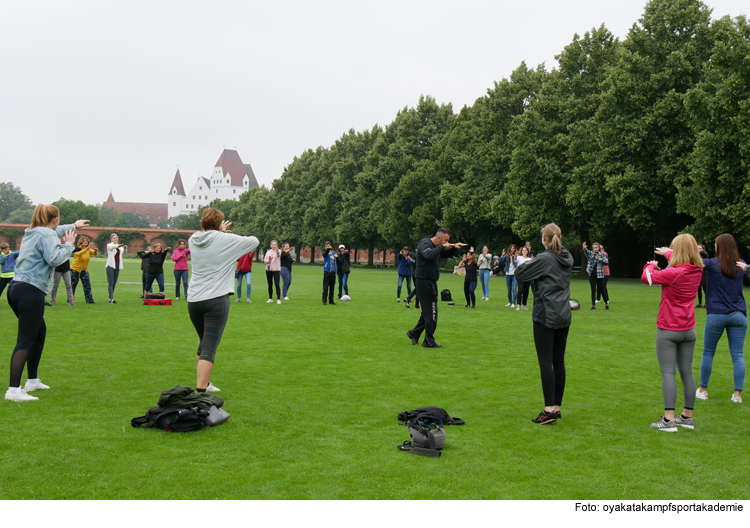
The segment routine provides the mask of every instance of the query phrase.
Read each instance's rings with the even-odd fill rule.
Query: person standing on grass
[[[725,233],[718,236],[715,242],[716,259],[703,259],[704,267],[703,277],[708,277],[706,301],[707,315],[704,333],[704,344],[700,370],[700,386],[696,395],[699,399],[708,400],[707,389],[712,371],[713,360],[718,342],[726,329],[729,349],[733,364],[734,392],[730,401],[742,404],[742,392],[744,388],[745,368],[743,353],[744,343],[747,330],[747,309],[742,289],[743,285],[750,286],[750,278],[746,263],[740,259],[736,242],[733,236]]]
[[[694,428],[693,410],[696,397],[696,385],[692,370],[693,354],[696,340],[694,302],[700,283],[704,265],[700,257],[695,239],[689,233],[677,236],[671,243],[672,249],[664,247],[657,248],[655,253],[665,257],[668,261],[669,267],[661,271],[656,260],[645,263],[641,279],[645,283],[662,285],[661,303],[657,320],[656,351],[662,377],[662,388],[664,403],[664,416],[656,423],[651,424],[652,428],[666,432],[677,432],[677,425],[690,429]],[[678,369],[684,392],[684,408],[682,413],[675,418],[675,409],[677,396],[676,373]]]
[[[152,291],[149,287],[147,290],[147,271],[149,264],[149,259],[142,259],[141,263],[142,277],[142,290],[150,294]],[[148,245],[145,251],[148,252],[152,252],[153,250],[152,246]],[[141,300],[145,298],[145,294],[141,296]]]
[[[67,303],[71,306],[75,306],[74,299],[74,294],[71,282],[71,268],[69,258],[55,268],[53,276],[53,286],[50,295],[50,306],[55,306],[57,293],[61,277],[63,279],[66,287]]]
[[[199,338],[199,343],[196,360],[197,364],[197,376],[196,387],[198,392],[220,392],[210,381],[217,351],[229,316],[230,297],[233,292],[234,275],[237,261],[244,255],[254,252],[260,242],[255,236],[244,237],[233,234],[228,229],[231,223],[224,221],[224,214],[217,209],[209,208],[204,211],[201,220],[201,231],[195,233],[188,239],[193,269],[190,286],[191,292],[188,301],[188,314]]]
[[[417,247],[416,269],[417,287],[417,298],[421,305],[421,312],[419,320],[414,328],[406,332],[413,345],[419,344],[419,339],[424,331],[425,336],[422,346],[426,348],[443,348],[435,342],[434,335],[436,330],[438,313],[438,293],[437,284],[440,274],[440,258],[450,258],[456,254],[456,250],[467,245],[462,243],[449,244],[451,233],[447,228],[440,228],[434,237],[426,237],[420,241]]]
[[[246,287],[246,301],[248,304],[252,304],[250,297],[251,297],[251,280],[253,259],[255,254],[254,252],[252,253],[248,253],[240,257],[237,263],[236,276],[236,293],[237,297],[235,300],[236,303],[241,302],[242,283],[244,279]]]
[[[140,258],[148,262],[148,266],[146,272],[146,286],[144,290],[144,298],[151,288],[155,279],[159,287],[159,293],[163,295],[165,290],[164,283],[163,263],[172,247],[167,247],[164,251],[160,243],[155,243],[152,250],[138,251],[137,253]]]
[[[477,262],[479,270],[479,280],[481,284],[483,297],[482,295],[481,300],[489,301],[489,297],[490,287],[489,282],[492,271],[492,256],[489,252],[488,246],[484,245],[482,249],[482,253],[478,256]]]
[[[39,399],[27,393],[39,389],[50,389],[38,377],[38,370],[46,338],[46,327],[44,319],[44,304],[46,295],[50,292],[51,280],[55,267],[69,258],[74,246],[76,228],[88,226],[89,220],[78,220],[75,224],[59,225],[60,209],[51,205],[40,204],[35,208],[30,228],[25,229],[14,277],[8,288],[8,302],[18,320],[17,340],[10,361],[10,383],[4,399],[16,402],[34,401]],[[20,385],[24,367],[28,367],[28,378],[23,390]]]
[[[569,329],[571,325],[570,282],[574,260],[567,248],[563,247],[560,228],[555,224],[548,224],[541,229],[542,243],[546,250],[532,259],[524,261],[516,270],[517,279],[525,283],[532,282],[535,299],[532,315],[534,339],[540,371],[544,401],[544,409],[532,422],[543,425],[552,423],[561,418],[561,407],[566,381],[566,372],[564,360]]]
[[[190,253],[190,249],[186,247],[186,241],[182,239],[177,240],[177,249],[174,250],[172,257],[174,264],[175,291],[175,299],[180,300],[180,282],[182,282],[184,289],[185,300],[187,300],[188,292],[188,277],[189,273],[188,258]]]
[[[417,292],[416,263],[417,253],[416,249],[409,254],[411,267],[411,276],[414,283],[414,287],[412,291],[405,300],[404,303],[406,308],[410,307],[411,298],[416,297],[415,308],[420,310],[420,303],[418,295],[417,297]]]
[[[589,250],[586,242],[582,243],[583,250],[587,257],[588,262],[587,267],[591,291],[591,299],[592,305],[591,310],[596,310],[595,306],[597,293],[604,296],[605,309],[609,309],[608,303],[609,301],[608,295],[604,286],[604,276],[603,265],[608,264],[608,260],[601,250],[601,248],[598,242],[594,242],[592,246],[593,251]]]
[[[597,291],[596,303],[600,303],[601,299],[603,293],[606,293],[607,298],[609,299],[608,290],[607,286],[610,273],[609,256],[605,249],[603,245],[599,244],[601,254],[607,259],[607,263],[602,265],[602,270],[604,275],[603,280],[603,286],[601,291]]]
[[[0,262],[1,266],[0,275],[0,296],[1,296],[6,287],[12,280],[15,274],[15,268],[16,260],[19,255],[19,251],[11,252],[8,244],[3,242],[4,243],[0,243]]]
[[[342,299],[342,287],[343,289],[343,295],[349,295],[348,290],[348,279],[350,272],[350,255],[343,244],[338,247],[338,253],[336,257],[338,284],[338,299]]]
[[[528,310],[527,305],[530,286],[530,282],[526,281],[521,281],[517,279],[517,288],[518,294],[517,299],[516,310]],[[519,266],[525,262],[531,260],[528,246],[523,246],[521,250],[520,254],[517,258],[517,266]]]
[[[273,286],[275,285],[277,300],[277,304],[281,304],[280,275],[280,253],[276,239],[271,241],[271,247],[267,252],[264,258],[264,261],[266,265],[266,274],[268,286],[268,292],[269,298],[266,303],[273,303]]]
[[[106,270],[108,285],[108,293],[109,297],[108,302],[111,304],[116,304],[114,297],[114,293],[120,270],[123,268],[123,253],[128,246],[119,243],[119,236],[115,233],[113,233],[107,246],[107,257]]]
[[[281,250],[280,263],[281,269],[280,269],[282,280],[283,278],[282,293],[283,299],[288,301],[288,291],[292,281],[292,264],[296,261],[295,248],[290,246],[288,243],[284,243]]]
[[[323,295],[322,300],[324,305],[328,304],[335,305],[334,298],[334,294],[336,282],[336,278],[337,264],[336,253],[333,249],[330,241],[326,241],[324,245],[323,257],[324,261]]]
[[[707,286],[708,276],[706,272],[702,276],[701,285],[698,291],[697,298],[698,296],[698,303],[695,308],[706,308],[706,305],[703,304],[703,296],[706,295],[706,303],[707,301]],[[699,253],[704,262],[711,257],[709,255],[705,250],[705,248],[702,244],[698,244]]]
[[[508,303],[504,306],[514,308],[517,301],[517,279],[515,276],[516,263],[517,257],[516,246],[512,243],[507,250],[503,250],[500,260],[499,265],[504,267],[506,278],[506,283],[508,298]]]
[[[472,246],[469,251],[458,265],[459,268],[465,268],[464,292],[466,301],[467,303],[465,307],[475,309],[476,307],[476,302],[475,291],[477,284],[478,269],[477,259]]]
[[[411,282],[412,272],[411,266],[412,262],[411,256],[409,252],[408,246],[404,246],[397,256],[398,266],[397,302],[399,304],[403,282],[406,281],[407,291],[407,300],[404,302],[408,304],[408,299],[410,299],[412,294]]]
[[[91,256],[98,254],[98,250],[91,247],[89,238],[85,236],[80,236],[77,246],[73,252],[74,259],[71,265],[71,277],[73,296],[75,296],[75,292],[79,281],[80,280],[83,285],[85,300],[86,304],[94,304],[88,268]]]

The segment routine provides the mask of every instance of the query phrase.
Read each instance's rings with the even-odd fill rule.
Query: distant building
[[[182,214],[194,213],[199,207],[208,205],[212,201],[216,199],[227,200],[239,200],[239,196],[244,192],[259,185],[250,164],[244,164],[236,150],[225,149],[216,163],[210,178],[199,176],[189,192],[185,193],[181,175],[178,168],[169,191],[168,214],[169,218]]]
[[[111,207],[115,209],[121,214],[125,212],[131,213],[148,222],[151,227],[156,227],[159,220],[162,219],[167,220],[168,210],[167,203],[144,203],[122,202],[116,202],[113,197],[111,191],[107,200],[102,205],[107,207]],[[116,226],[107,226],[111,228]]]

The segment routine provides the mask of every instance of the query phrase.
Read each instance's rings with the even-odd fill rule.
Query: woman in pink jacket
[[[644,283],[662,285],[662,295],[657,323],[656,350],[662,376],[662,387],[665,411],[663,418],[656,423],[650,424],[652,428],[666,432],[677,432],[677,425],[694,430],[693,410],[695,399],[696,384],[692,370],[692,363],[696,339],[694,305],[697,292],[700,285],[704,264],[699,254],[696,241],[691,234],[683,234],[676,237],[672,242],[671,248],[657,248],[656,254],[665,256],[669,263],[668,269],[661,270],[656,261],[650,261],[644,266],[642,277]],[[675,409],[677,396],[676,370],[679,370],[684,396],[684,408],[682,413],[675,418]]]
[[[179,300],[180,296],[180,282],[182,282],[184,286],[185,300],[187,300],[188,292],[188,256],[190,253],[190,249],[186,247],[186,241],[182,239],[177,241],[177,249],[173,252],[172,261],[175,263],[174,268],[174,275],[176,283],[175,296],[176,300]]]

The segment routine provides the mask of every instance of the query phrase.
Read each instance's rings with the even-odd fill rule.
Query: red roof
[[[150,203],[115,202],[109,199],[106,205],[115,209],[120,213],[129,212],[139,216],[144,220],[146,220],[155,225],[159,219],[168,219],[168,204]]]
[[[113,197],[112,192],[110,192],[109,196],[105,203],[108,202],[114,202],[114,198]]]
[[[170,196],[172,193],[172,189],[176,187],[177,191],[177,195],[182,196],[186,196],[183,185],[180,173],[178,168],[173,181],[168,193]]]
[[[224,175],[231,174],[231,186],[243,186],[243,179],[247,173],[246,168],[236,150],[225,149],[216,163],[214,167],[222,167]]]

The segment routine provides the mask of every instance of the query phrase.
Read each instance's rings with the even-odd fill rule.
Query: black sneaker
[[[605,306],[605,310],[609,310],[609,306],[607,303]]]
[[[46,306],[50,306],[48,307],[55,306],[53,305],[47,301],[45,299],[44,305]]]
[[[431,343],[425,340],[422,344],[423,347],[428,348],[442,348],[442,346],[433,341]]]
[[[593,306],[592,305],[591,310],[596,310],[596,308],[597,307]]]
[[[410,308],[410,303],[408,299],[407,298],[404,302],[405,309],[406,308]]]
[[[532,422],[542,425],[553,423],[557,420],[556,412],[548,412],[543,410],[543,411],[539,413],[538,417],[532,420]]]
[[[554,411],[554,413],[557,419],[561,419],[561,411]]]
[[[407,337],[409,337],[413,345],[417,345],[419,344],[418,337],[414,337],[409,330],[406,333]]]

